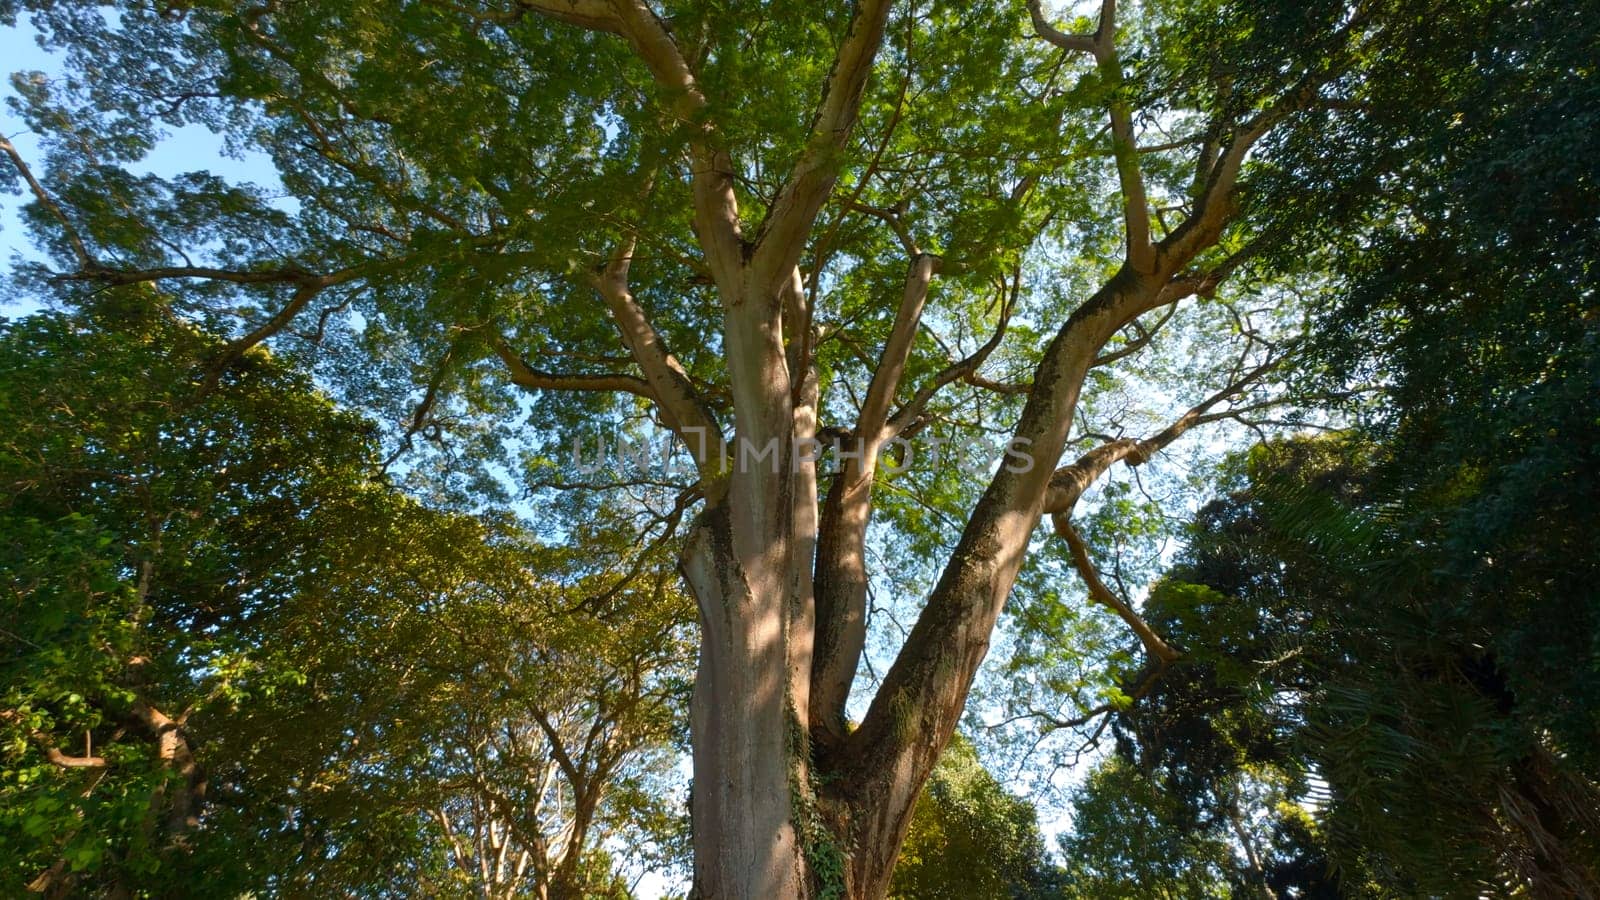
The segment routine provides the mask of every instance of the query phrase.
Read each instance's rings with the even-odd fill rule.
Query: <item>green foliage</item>
[[[958,735],[942,756],[919,799],[893,877],[889,896],[910,900],[1036,898],[1055,896],[1056,869],[1047,856],[1033,805],[1006,790],[982,765],[970,741]]]
[[[1072,831],[1062,837],[1061,850],[1066,861],[1067,896],[1075,898],[1133,898],[1156,897],[1208,898],[1228,896],[1226,876],[1234,861],[1226,838],[1214,829],[1198,829],[1185,817],[1180,802],[1127,763],[1114,758],[1096,768],[1075,797]]]
[[[425,508],[385,483],[368,423],[336,409],[304,376],[263,352],[252,353],[208,384],[220,342],[170,316],[155,297],[119,295],[86,316],[45,314],[6,324],[0,336],[0,408],[12,426],[1,443],[0,608],[0,854],[9,860],[0,891],[18,894],[29,881],[84,893],[115,889],[141,895],[181,882],[192,895],[232,896],[272,885],[294,892],[360,892],[454,880],[448,841],[429,814],[464,809],[463,777],[517,803],[519,849],[532,849],[531,833],[555,826],[540,801],[588,805],[582,854],[623,828],[669,840],[681,824],[664,789],[682,694],[684,598],[652,578],[629,587],[612,576],[587,575],[507,526]],[[551,739],[529,714],[543,715],[569,748],[590,793],[549,786]],[[610,882],[610,863],[539,876]],[[65,767],[51,753],[95,758],[92,765]],[[489,825],[469,818],[451,822],[461,832]]]
[[[1118,725],[1122,752],[1165,789],[1188,821],[1211,827],[1228,813],[1234,784],[1272,772],[1310,812],[1307,828],[1270,834],[1268,883],[1321,883],[1341,896],[1581,895],[1593,891],[1600,858],[1600,774],[1591,739],[1600,723],[1596,598],[1597,398],[1594,238],[1600,217],[1593,124],[1600,101],[1590,78],[1597,31],[1562,3],[1511,16],[1490,3],[1450,8],[1449,40],[1371,47],[1378,70],[1403,66],[1414,80],[1375,79],[1353,98],[1355,110],[1312,143],[1285,145],[1284,167],[1261,182],[1280,221],[1311,214],[1339,231],[1340,256],[1304,246],[1300,260],[1332,268],[1337,288],[1317,316],[1304,377],[1334,392],[1370,382],[1376,402],[1350,404],[1361,430],[1347,435],[1261,446],[1236,462],[1228,494],[1201,512],[1186,557],[1152,593],[1148,616],[1187,655]],[[1347,228],[1364,179],[1384,180],[1392,189],[1365,210],[1366,228]],[[1402,111],[1418,101],[1443,112],[1422,118]],[[1117,837],[1079,834],[1096,851]],[[1333,185],[1329,207],[1304,203]]]
[[[1281,833],[1270,844],[1299,879],[1339,873],[1341,897],[1379,889],[1386,895],[1443,894],[1464,890],[1581,890],[1596,856],[1595,776],[1583,749],[1569,750],[1561,725],[1572,711],[1522,687],[1525,641],[1551,641],[1539,617],[1552,611],[1580,623],[1593,616],[1592,594],[1565,595],[1536,573],[1532,583],[1463,580],[1452,571],[1450,529],[1474,499],[1459,492],[1391,500],[1380,489],[1397,474],[1421,481],[1405,457],[1374,456],[1371,448],[1349,437],[1264,446],[1251,454],[1243,489],[1203,511],[1190,554],[1152,598],[1151,621],[1190,652],[1119,727],[1123,752],[1153,771],[1197,822],[1226,816],[1239,778],[1278,772],[1292,801],[1312,804],[1316,841],[1286,854]],[[1555,660],[1539,654],[1540,676],[1562,678],[1574,697],[1584,697],[1594,669],[1581,656]],[[1539,609],[1516,601],[1520,591],[1537,591]],[[1291,876],[1280,867],[1265,880]]]
[[[0,451],[0,478],[4,483],[4,605],[0,608],[5,654],[3,820],[4,854],[20,863],[6,877],[28,881],[63,858],[69,870],[94,880],[136,885],[171,871],[174,836],[159,825],[180,796],[204,791],[204,783],[178,783],[151,708],[203,733],[206,720],[246,719],[298,690],[310,676],[303,658],[286,658],[256,637],[293,629],[334,597],[301,587],[328,577],[320,568],[334,562],[319,541],[335,520],[347,528],[379,498],[358,478],[371,450],[365,426],[308,389],[303,380],[259,355],[224,377],[212,394],[195,403],[204,373],[194,362],[216,346],[201,333],[156,314],[109,307],[98,320],[44,315],[8,324],[0,341],[0,403],[11,426]],[[103,759],[103,766],[63,769],[45,760],[47,750]],[[236,868],[216,872],[219,893],[235,887]]]

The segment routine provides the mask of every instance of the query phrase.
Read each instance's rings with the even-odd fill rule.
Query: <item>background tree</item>
[[[1593,896],[1596,892],[1596,767],[1588,738],[1595,726],[1593,557],[1596,292],[1592,271],[1573,262],[1590,252],[1600,205],[1592,148],[1598,96],[1580,73],[1598,40],[1593,27],[1566,28],[1571,8],[1552,3],[1526,15],[1464,20],[1460,38],[1406,64],[1428,66],[1431,99],[1445,114],[1419,119],[1377,105],[1315,148],[1306,147],[1284,178],[1365,178],[1404,155],[1406,178],[1375,208],[1375,226],[1333,259],[1338,288],[1314,328],[1312,375],[1337,384],[1381,372],[1382,402],[1358,409],[1361,432],[1336,441],[1289,444],[1257,450],[1226,496],[1201,515],[1191,558],[1171,577],[1207,588],[1158,590],[1155,618],[1192,659],[1133,713],[1127,732],[1141,758],[1168,769],[1179,795],[1194,800],[1244,762],[1286,765],[1327,783],[1313,791],[1329,853],[1351,884],[1372,878],[1393,894],[1525,893],[1531,896]]]
[[[1552,724],[1568,713],[1514,688],[1520,665],[1497,662],[1497,647],[1517,647],[1530,626],[1489,630],[1485,616],[1504,622],[1504,594],[1478,598],[1440,564],[1451,552],[1442,535],[1465,497],[1460,493],[1395,500],[1377,492],[1372,451],[1355,441],[1327,440],[1257,449],[1248,487],[1207,508],[1189,558],[1154,595],[1150,614],[1189,654],[1119,724],[1124,754],[1156,779],[1191,820],[1216,826],[1234,812],[1230,793],[1241,780],[1274,771],[1287,776],[1285,800],[1309,813],[1311,844],[1291,830],[1266,836],[1264,856],[1281,859],[1264,881],[1279,890],[1310,877],[1332,896],[1455,894],[1483,890],[1534,896],[1586,896],[1594,891],[1596,782],[1582,752],[1569,750]],[[1530,588],[1581,623],[1589,599],[1567,600],[1540,578]],[[1581,664],[1561,673],[1581,693],[1586,674]],[[1109,835],[1085,835],[1090,842],[1118,839]]]
[[[1152,897],[1177,898],[1226,897],[1234,853],[1228,837],[1185,816],[1179,800],[1140,773],[1137,767],[1114,757],[1093,771],[1076,798],[1072,831],[1062,838],[1062,850],[1067,860],[1067,896],[1119,898]]]
[[[170,315],[160,299],[142,288],[112,291],[90,314],[45,314],[5,324],[0,334],[0,407],[10,425],[0,450],[4,665],[0,703],[0,842],[4,891],[129,896],[179,882],[189,894],[227,896],[267,888],[298,893],[449,890],[464,835],[497,863],[469,874],[490,895],[535,885],[547,896],[575,896],[617,877],[602,845],[626,863],[617,835],[626,827],[630,844],[672,840],[674,826],[647,792],[660,784],[682,690],[684,599],[655,578],[624,580],[620,572],[593,589],[563,574],[560,558],[502,523],[427,509],[382,480],[371,427],[312,389],[304,376],[258,349],[221,374],[207,369],[223,342]],[[428,815],[517,791],[516,816],[470,821]],[[487,745],[497,764],[487,772],[457,762],[481,757]],[[551,817],[538,798],[565,807]]]
[[[262,631],[304,632],[333,592],[310,587],[330,558],[316,548],[326,524],[351,525],[378,511],[365,501],[359,475],[368,445],[364,427],[260,355],[198,405],[192,402],[192,361],[215,345],[193,327],[163,317],[148,295],[128,297],[116,331],[64,316],[41,316],[6,327],[4,368],[6,520],[6,697],[1,705],[8,741],[6,836],[11,878],[58,894],[71,889],[69,872],[86,871],[126,890],[164,866],[181,868],[209,797],[235,789],[225,776],[201,766],[194,737],[205,719],[289,692],[311,674],[254,642]],[[264,440],[239,439],[240,433],[272,435]]]
[[[555,586],[560,570],[548,565],[530,573],[539,580],[514,597],[496,595],[483,604],[456,604],[440,622],[459,642],[458,656],[442,658],[438,664],[455,674],[449,687],[408,712],[409,740],[390,740],[400,753],[387,776],[412,786],[402,796],[427,810],[454,871],[419,876],[418,890],[439,894],[447,883],[471,886],[471,896],[572,898],[629,896],[640,875],[682,864],[683,786],[674,769],[680,755],[690,647],[685,634],[690,608],[668,568],[660,567],[644,591],[615,591],[616,577]]]
[[[939,898],[1044,898],[1056,895],[1058,874],[1054,863],[1049,859],[1033,805],[1006,790],[982,765],[971,743],[960,735],[949,745],[919,797],[895,870],[889,896],[911,900],[935,900]]]

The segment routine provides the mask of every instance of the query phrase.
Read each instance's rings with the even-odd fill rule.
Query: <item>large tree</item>
[[[287,347],[325,339],[345,352],[327,368],[355,400],[411,405],[405,439],[463,434],[494,450],[521,409],[543,422],[515,436],[547,464],[564,426],[650,419],[677,438],[688,474],[616,481],[665,505],[646,522],[658,541],[676,540],[702,629],[692,715],[695,888],[702,897],[882,896],[919,791],[952,735],[1004,604],[1049,514],[1096,598],[1129,624],[1158,667],[1176,655],[1099,576],[1069,517],[1086,488],[1118,463],[1139,464],[1199,423],[1248,415],[1258,401],[1240,399],[1282,360],[1270,329],[1214,299],[1250,260],[1284,240],[1293,223],[1251,202],[1252,173],[1271,170],[1274,148],[1363,113],[1362,67],[1406,53],[1431,26],[1436,4],[1319,2],[1286,6],[1196,1],[1124,9],[1111,0],[1064,27],[1041,4],[862,1],[842,10],[803,3],[572,0],[267,3],[261,5],[4,3],[7,22],[24,6],[73,64],[68,79],[20,78],[21,112],[46,143],[39,176],[10,143],[1,144],[33,199],[29,219],[55,263],[23,275],[84,292],[156,281],[179,296],[178,311],[233,320],[235,339],[216,354],[220,373],[265,339]],[[1169,423],[1117,413],[1077,428],[1082,394],[1154,342],[1169,310],[1198,296],[1193,363]],[[223,131],[233,147],[270,154],[291,203],[199,173],[165,181],[133,168],[164,125],[201,124]],[[851,726],[847,713],[867,638],[874,551],[908,556],[932,573],[916,619]],[[999,436],[1004,464],[910,475],[892,492],[879,454],[920,435],[965,446]],[[582,502],[547,498],[537,478],[535,497],[571,517],[548,526],[580,533]],[[818,441],[833,445],[832,467],[816,459]]]

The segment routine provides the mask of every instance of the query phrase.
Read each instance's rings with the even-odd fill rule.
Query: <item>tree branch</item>
[[[1127,262],[1138,271],[1151,271],[1156,261],[1155,248],[1151,241],[1150,215],[1129,103],[1122,95],[1123,83],[1122,67],[1115,48],[1116,8],[1115,0],[1103,0],[1096,30],[1092,35],[1067,34],[1054,27],[1045,17],[1040,0],[1028,0],[1029,13],[1035,33],[1054,46],[1069,52],[1088,54],[1094,58],[1101,77],[1113,93],[1107,105],[1114,159],[1123,200]]]
[[[551,18],[591,30],[612,33],[622,33],[622,23],[612,4],[604,0],[518,0],[518,6],[524,9],[531,10]]]
[[[1066,540],[1075,566],[1086,583],[1091,598],[1112,610],[1132,629],[1150,654],[1165,663],[1169,664],[1179,658],[1179,653],[1168,644],[1143,620],[1136,610],[1108,587],[1101,578],[1089,555],[1083,540],[1071,524],[1068,516],[1064,513],[1053,516],[1055,531]]]
[[[813,574],[815,617],[812,668],[809,678],[810,720],[823,744],[836,743],[844,734],[844,709],[865,642],[867,583],[865,545],[878,452],[894,431],[888,424],[888,415],[913,345],[933,276],[939,270],[939,257],[917,253],[909,263],[902,296],[891,332],[873,372],[855,429],[849,437],[856,444],[827,493],[819,523]]]
[[[947,366],[921,387],[911,399],[889,419],[890,434],[900,434],[913,426],[921,416],[937,392],[955,381],[960,380],[1003,393],[1012,394],[1024,393],[1029,389],[1010,385],[1001,385],[978,376],[977,371],[1003,340],[1020,291],[1020,269],[1014,271],[1009,291],[1004,295],[999,321],[994,332],[986,342],[970,355]]]
[[[1281,355],[1246,371],[1187,411],[1158,433],[1142,440],[1126,438],[1101,444],[1084,454],[1076,462],[1055,470],[1048,484],[1042,512],[1053,515],[1068,515],[1090,485],[1120,461],[1135,467],[1149,461],[1155,454],[1173,443],[1194,427],[1224,418],[1236,412],[1212,413],[1214,407],[1237,396],[1281,364],[1286,357]]]
[[[1122,88],[1121,66],[1113,50],[1109,51],[1101,66],[1102,72],[1114,80],[1113,87],[1118,93],[1110,102],[1108,111],[1110,120],[1113,154],[1121,188],[1126,237],[1126,257],[1129,265],[1140,271],[1151,271],[1155,262],[1155,247],[1151,241],[1150,212],[1132,122],[1132,114],[1127,100],[1120,95]]]
[[[823,96],[806,145],[758,231],[751,263],[758,285],[774,284],[797,264],[816,217],[835,184],[839,169],[839,159],[856,122],[867,81],[883,37],[892,0],[859,0],[823,92]]]
[[[887,225],[896,236],[902,247],[909,255],[916,256],[921,255],[923,251],[914,239],[901,217],[895,210],[882,208],[851,199],[845,203],[849,209],[875,218]]]
[[[699,397],[685,369],[667,349],[629,289],[628,275],[637,240],[630,235],[621,242],[609,261],[592,279],[593,285],[605,301],[628,349],[643,373],[649,389],[648,396],[656,402],[669,428],[684,441],[703,474],[711,471],[710,463],[723,457],[721,427]]]
[[[620,33],[630,41],[659,85],[667,92],[674,114],[690,127],[695,231],[726,303],[738,295],[744,263],[744,246],[737,199],[734,191],[735,167],[721,139],[716,123],[707,116],[709,103],[666,23],[642,0],[611,0]],[[546,5],[560,5],[566,0],[546,0]]]
[[[929,291],[932,277],[939,270],[940,258],[929,254],[918,254],[911,261],[906,274],[903,294],[890,334],[870,380],[856,428],[856,434],[866,445],[878,444],[882,440],[892,404],[912,348]]]
[[[89,754],[81,756],[68,755],[60,750],[51,736],[43,731],[29,728],[28,733],[51,764],[64,769],[105,769],[108,765],[107,759]],[[0,720],[16,723],[21,722],[21,716],[12,710],[2,710],[0,714]]]
[[[503,335],[493,337],[493,349],[510,374],[513,383],[528,390],[557,391],[611,391],[629,393],[652,400],[656,399],[648,382],[636,376],[617,373],[589,373],[567,374],[553,373],[533,367],[511,347]]]
[[[1129,325],[1139,333],[1136,338],[1127,342],[1124,346],[1115,351],[1099,354],[1093,364],[1094,368],[1105,366],[1132,355],[1149,345],[1157,333],[1175,314],[1178,307],[1174,302],[1161,317],[1148,329],[1141,327],[1137,319]]]
[[[1217,136],[1215,144],[1208,140],[1197,164],[1196,181],[1198,197],[1193,214],[1156,245],[1158,262],[1172,269],[1186,265],[1198,252],[1216,241],[1235,208],[1234,190],[1244,159],[1259,140],[1290,115],[1313,104],[1321,86],[1339,74],[1347,60],[1351,36],[1368,23],[1368,10],[1358,8],[1332,39],[1338,46],[1330,55],[1331,61],[1319,69],[1305,73],[1294,86],[1270,101],[1256,114],[1231,128],[1232,137],[1222,146],[1222,136],[1231,130],[1223,121],[1214,122],[1209,132]]]
[[[81,265],[86,268],[96,268],[97,264],[72,222],[61,208],[35,177],[23,158],[9,139],[0,135],[0,148],[11,161],[28,185],[36,200],[60,222],[68,241]]]
[[[1062,32],[1048,21],[1044,14],[1041,0],[1028,0],[1028,9],[1035,33],[1041,38],[1063,50],[1097,56],[1099,52],[1100,43],[1099,30],[1094,34],[1070,34]],[[1102,13],[1102,23],[1105,18],[1105,12],[1103,8]],[[1111,0],[1107,0],[1108,7]]]
[[[306,285],[337,277],[333,275],[320,275],[295,266],[250,271],[246,270],[232,270],[198,266],[172,266],[143,269],[114,269],[92,265],[76,272],[63,273],[52,276],[51,281],[58,283],[80,281],[91,281],[113,286],[125,285],[173,279],[196,279],[218,281],[240,285],[287,284]],[[342,280],[348,280],[358,274],[355,269],[342,270],[350,275]]]

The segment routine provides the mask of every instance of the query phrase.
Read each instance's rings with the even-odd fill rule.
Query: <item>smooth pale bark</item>
[[[807,873],[794,813],[791,762],[794,751],[786,690],[786,610],[788,598],[778,574],[740,553],[728,509],[712,509],[704,513],[691,532],[681,570],[700,607],[702,638],[691,716],[694,774],[691,804],[695,858],[695,896],[707,898],[762,897],[806,897]]]
[[[810,671],[812,550],[815,540],[816,507],[814,463],[795,462],[796,440],[810,437],[815,427],[815,378],[804,372],[792,384],[782,319],[796,307],[797,279],[792,268],[774,284],[745,269],[741,295],[725,303],[725,342],[733,393],[735,434],[723,491],[715,492],[693,526],[681,559],[681,570],[698,607],[703,632],[691,716],[695,781],[691,802],[696,897],[807,897],[810,882],[801,835],[810,777],[806,764],[805,714]]]
[[[1206,285],[1209,280],[1177,275],[1192,254],[1163,248],[1155,272],[1125,267],[1063,325],[1039,364],[1015,438],[1032,463],[1000,468],[980,501],[927,604],[857,731],[843,734],[844,703],[857,657],[850,658],[848,676],[840,679],[822,653],[860,653],[850,629],[851,594],[866,587],[860,552],[869,505],[871,460],[849,462],[838,475],[821,519],[816,516],[815,466],[786,452],[776,463],[737,458],[726,496],[703,512],[690,538],[682,568],[701,609],[704,642],[694,704],[696,892],[702,897],[805,897],[826,886],[854,899],[884,896],[917,797],[954,730],[1031,537],[1045,511],[1057,512],[1114,462],[1135,456],[1141,460],[1200,421],[1222,392],[1149,441],[1108,450],[1057,471],[1082,384],[1112,336],[1144,313]],[[730,328],[729,346],[747,348],[743,360],[764,359],[765,369],[746,370],[749,414],[740,417],[759,437],[795,437],[815,421],[811,389],[791,393],[784,350],[763,327]],[[910,334],[932,270],[914,261],[894,335]],[[871,388],[857,434],[875,451],[887,433]],[[891,336],[874,383],[897,380],[897,340]],[[843,884],[820,884],[823,874],[842,876]],[[817,577],[814,607],[808,576],[813,565]],[[803,675],[812,661],[809,704]]]
[[[974,511],[928,603],[875,696],[861,727],[851,735],[844,754],[847,776],[839,790],[841,804],[851,812],[849,827],[857,849],[849,869],[850,896],[883,897],[917,796],[956,727],[975,673],[987,652],[992,630],[1019,570],[1029,537],[1040,520],[1045,487],[1066,442],[1066,431],[1085,376],[1099,350],[1115,331],[1145,308],[1142,297],[1155,291],[1123,271],[1060,330],[1037,370],[1032,391],[1015,435],[1027,441],[1033,466],[1000,467]]]
[[[891,333],[869,383],[856,427],[840,449],[847,451],[830,489],[823,512],[815,570],[815,586],[817,607],[814,668],[811,674],[810,711],[812,734],[818,742],[831,749],[845,737],[844,709],[865,644],[867,581],[865,546],[878,454],[895,430],[890,423],[890,413],[939,261],[934,255],[920,254],[910,260],[904,290]]]

